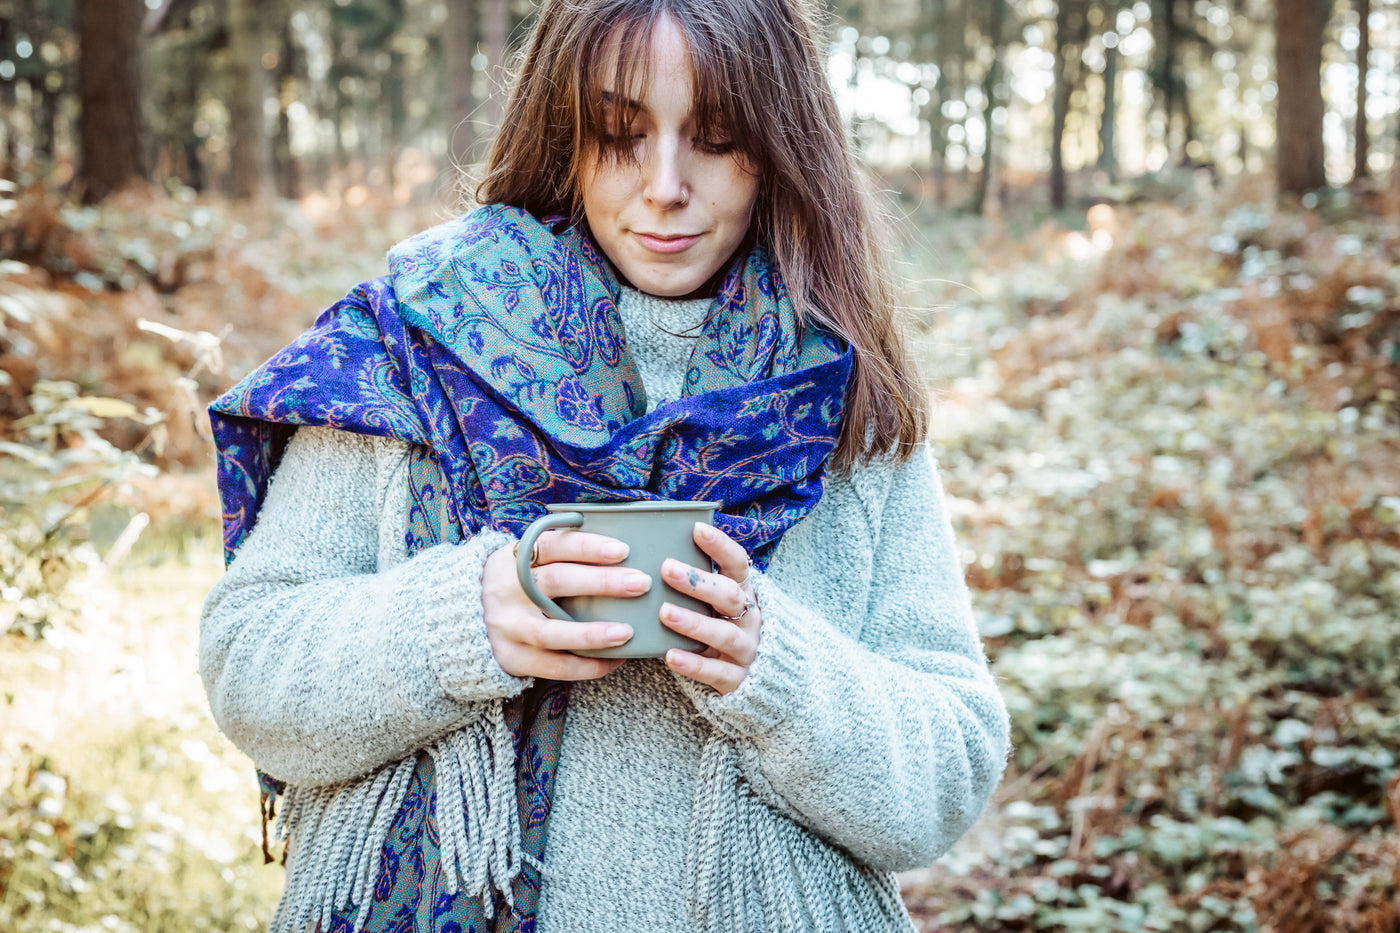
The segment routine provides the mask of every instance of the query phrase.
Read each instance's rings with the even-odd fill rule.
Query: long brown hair
[[[513,85],[476,196],[483,203],[510,203],[538,216],[561,214],[581,218],[580,167],[589,147],[618,134],[618,124],[631,116],[602,108],[603,69],[610,60],[616,69],[614,88],[629,88],[646,79],[646,51],[655,22],[669,15],[688,41],[698,125],[721,128],[760,174],[753,233],[769,246],[802,322],[812,322],[844,337],[854,349],[855,364],[846,399],[846,419],[832,464],[841,471],[868,457],[891,454],[905,458],[923,441],[927,427],[927,395],[895,317],[895,300],[886,258],[876,242],[874,205],[853,159],[824,70],[816,14],[806,0],[545,0]]]

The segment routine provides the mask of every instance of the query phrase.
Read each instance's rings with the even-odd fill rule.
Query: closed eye
[[[731,139],[727,137],[712,137],[698,136],[693,139],[692,143],[697,150],[711,155],[725,155],[732,154],[737,148],[737,144]]]

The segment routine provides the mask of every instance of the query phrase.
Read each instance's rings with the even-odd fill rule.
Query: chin
[[[682,279],[638,276],[630,278],[630,284],[642,292],[655,297],[671,299],[684,299],[704,296],[705,279],[697,282],[692,275]]]

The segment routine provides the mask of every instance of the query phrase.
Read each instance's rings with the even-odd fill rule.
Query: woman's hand
[[[731,693],[744,681],[757,653],[762,617],[748,579],[751,565],[743,547],[714,526],[696,524],[693,538],[701,550],[710,556],[719,570],[715,574],[669,558],[662,566],[662,577],[672,588],[710,604],[715,615],[709,616],[668,603],[663,604],[661,619],[670,629],[710,646],[701,654],[673,648],[666,655],[666,664],[677,673],[713,687],[721,694]]]
[[[622,659],[587,658],[569,652],[613,647],[624,643],[633,635],[630,626],[603,622],[586,623],[548,619],[520,588],[513,548],[503,547],[489,555],[483,571],[482,605],[488,640],[498,665],[511,676],[573,681],[601,678],[621,665]],[[613,566],[627,557],[627,547],[613,538],[584,532],[551,530],[538,536],[534,574],[536,585],[553,600],[562,596],[591,595],[634,597],[649,591],[650,577],[641,571]]]

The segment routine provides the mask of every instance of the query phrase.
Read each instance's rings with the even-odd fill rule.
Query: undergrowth
[[[975,252],[966,289],[943,289],[930,351],[950,382],[936,409],[935,451],[960,514],[959,531],[983,631],[1013,717],[1015,752],[1007,783],[984,827],[933,871],[906,879],[906,895],[926,919],[951,930],[1390,931],[1400,926],[1400,693],[1400,416],[1400,225],[1357,209],[1326,220],[1314,212],[1225,203],[1217,213],[1152,205],[1135,214],[1102,206],[1090,211],[1088,234],[1047,230],[1027,244],[990,243]]]
[[[962,844],[930,870],[904,876],[904,896],[920,925],[955,931],[1394,931],[1400,923],[1400,694],[1400,225],[1359,203],[1286,210],[1223,194],[1210,204],[1093,208],[1078,231],[1048,225],[1025,237],[964,217],[930,226],[913,265],[927,312],[918,345],[937,387],[932,433],[989,654],[1011,710],[1016,750],[998,800]],[[245,216],[216,201],[135,193],[87,210],[14,186],[0,193],[0,653],[7,729],[0,736],[0,931],[252,929],[265,922],[280,869],[261,867],[250,765],[222,742],[203,709],[193,660],[196,605],[217,565],[216,503],[204,405],[358,280],[381,272],[385,247],[436,218],[368,204],[354,211],[281,204],[270,218]],[[136,599],[138,615],[114,612]]]

